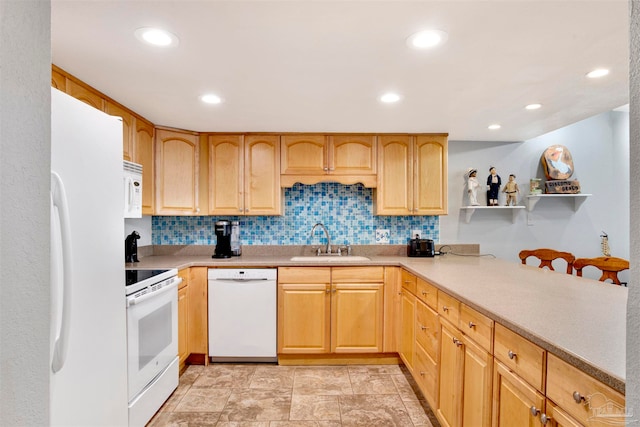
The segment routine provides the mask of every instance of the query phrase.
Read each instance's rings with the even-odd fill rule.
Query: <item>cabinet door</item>
[[[134,155],[134,162],[142,165],[143,168],[142,173],[142,212],[145,216],[154,214],[155,186],[155,165],[154,128],[152,124],[136,117],[135,122]]]
[[[172,130],[158,129],[156,133],[157,186],[156,197],[157,206],[156,214],[163,215],[192,215],[199,212],[198,201],[199,147],[198,137],[191,133]]]
[[[310,134],[300,134],[298,135],[283,135],[281,145],[281,173],[289,175],[321,175],[328,172],[327,148],[326,138],[324,135]]]
[[[209,150],[209,215],[242,215],[244,211],[243,196],[243,175],[242,171],[243,159],[243,135],[210,135],[208,140]]]
[[[305,284],[278,284],[278,353],[328,353],[330,349],[330,283]]]
[[[340,283],[333,284],[331,308],[332,313],[331,320],[332,351],[338,353],[347,353],[382,352],[383,336],[383,283]]]
[[[249,135],[245,137],[244,152],[244,179],[245,215],[282,215],[282,191],[280,185],[280,137],[275,135]]]
[[[411,137],[407,135],[385,135],[379,137],[378,148],[378,178],[376,194],[376,215],[408,215],[412,213],[412,200],[413,170],[411,158]]]
[[[208,313],[207,309],[208,295],[208,286],[207,267],[190,267],[189,272],[188,301],[189,301],[188,330],[188,339],[187,346],[191,354],[197,354],[201,358],[203,362],[206,362],[208,351]]]
[[[401,314],[400,350],[400,356],[407,368],[413,373],[413,361],[415,350],[415,321],[416,297],[405,290],[402,291]]]
[[[571,417],[560,408],[551,401],[547,399],[546,402],[545,415],[548,420],[546,426],[549,427],[580,427],[583,425],[578,422]],[[597,420],[590,420],[589,425],[595,426],[599,424],[591,424]]]
[[[402,296],[400,279],[401,275],[399,267],[385,267],[384,272],[384,322],[383,351],[397,353],[399,350],[399,345],[401,326],[401,310]]]
[[[463,364],[464,368],[463,381],[462,425],[466,427],[489,427],[491,423],[492,383],[493,359],[492,355],[464,335],[462,338],[464,349],[464,360]]]
[[[104,111],[104,99],[97,93],[82,85],[81,85],[70,79],[67,79],[66,89],[66,93],[83,102],[101,111]]]
[[[498,361],[494,361],[494,379],[493,390],[492,427],[511,427],[515,426],[524,427],[536,427],[540,426],[539,414],[535,410],[541,411],[544,404],[544,396],[511,371],[504,365]]]
[[[413,213],[420,215],[440,215],[447,214],[447,137],[435,135],[419,135],[415,137],[414,152],[414,166],[413,205]]]
[[[189,308],[188,299],[188,286],[184,286],[178,290],[178,351],[180,367],[182,368],[189,354],[188,343],[188,312]]]
[[[450,427],[457,427],[461,425],[462,415],[462,403],[464,351],[461,333],[455,328],[443,323],[441,329],[440,360],[440,372],[439,401],[437,413],[438,418],[443,426]]]
[[[376,175],[376,159],[377,155],[376,144],[376,137],[369,135],[337,135],[329,137],[329,173],[337,175]]]
[[[122,119],[123,129],[123,160],[133,161],[133,126],[134,116],[127,110],[111,102],[107,101],[105,107],[105,112],[110,115],[119,117]]]

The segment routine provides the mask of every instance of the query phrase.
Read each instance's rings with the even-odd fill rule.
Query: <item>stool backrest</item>
[[[594,258],[579,258],[575,260],[574,265],[577,276],[582,277],[582,271],[584,267],[591,266],[596,267],[602,271],[602,274],[599,280],[603,282],[610,278],[614,284],[621,285],[621,283],[617,275],[618,272],[629,269],[629,261],[625,259],[614,257],[598,257]]]
[[[552,262],[557,259],[564,259],[567,263],[566,274],[572,274],[574,266],[575,256],[569,252],[558,251],[553,249],[543,248],[539,249],[529,250],[520,250],[519,257],[525,266],[527,257],[534,257],[540,260],[539,268],[547,267],[551,270],[554,270]]]

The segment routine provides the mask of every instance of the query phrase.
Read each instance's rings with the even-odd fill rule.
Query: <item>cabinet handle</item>
[[[449,308],[447,306],[443,306],[443,311],[448,312]]]
[[[544,413],[540,415],[540,418],[541,424],[546,425],[552,418]]]
[[[329,171],[335,171],[335,167],[331,167],[330,169],[329,167]]]
[[[420,376],[424,377],[425,376],[425,372],[424,371],[420,371]]]
[[[246,207],[245,212],[249,212],[250,211],[248,207],[247,209]]]
[[[468,324],[468,327],[471,328],[475,328],[476,326],[476,324],[470,321]]]
[[[200,208],[196,208],[196,213],[199,213],[200,212]]]
[[[239,208],[239,212],[243,212],[243,208]]]
[[[427,330],[428,328],[426,326],[420,325],[420,329],[423,331]]]
[[[512,360],[516,358],[517,356],[518,355],[511,350],[509,350],[507,354],[509,358],[510,359]]]
[[[530,408],[530,412],[535,418],[540,412],[540,410],[534,406],[531,406]]]
[[[325,172],[329,170],[329,168],[328,167],[324,167],[323,169]]]
[[[456,338],[454,336],[453,341],[453,343],[458,347],[460,347],[462,344],[462,342]]]
[[[586,400],[584,396],[581,395],[578,391],[574,391],[572,395],[575,402],[579,404]]]
[[[328,288],[326,288],[326,293],[329,294],[330,293],[330,289]]]
[[[402,292],[398,292],[398,295],[402,295]]]
[[[425,296],[429,293],[426,291],[421,291],[421,293],[424,297]]]

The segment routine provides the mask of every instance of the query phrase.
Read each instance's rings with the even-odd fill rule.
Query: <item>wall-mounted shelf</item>
[[[512,213],[512,223],[515,223],[517,214],[520,210],[525,209],[525,206],[464,206],[460,209],[465,211],[465,222],[468,223],[470,222],[471,218],[476,210],[487,210],[496,212],[501,211],[510,210]]]
[[[527,211],[531,212],[535,207],[538,202],[542,199],[555,199],[564,198],[562,199],[572,198],[574,201],[574,213],[578,210],[587,197],[592,196],[592,194],[586,194],[581,193],[577,194],[545,194],[527,195],[525,200]]]

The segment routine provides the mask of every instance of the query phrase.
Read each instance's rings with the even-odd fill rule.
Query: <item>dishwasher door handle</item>
[[[213,279],[216,281],[231,282],[243,282],[262,281],[267,281],[271,279],[263,278],[256,278],[246,279],[226,278],[217,278]]]

